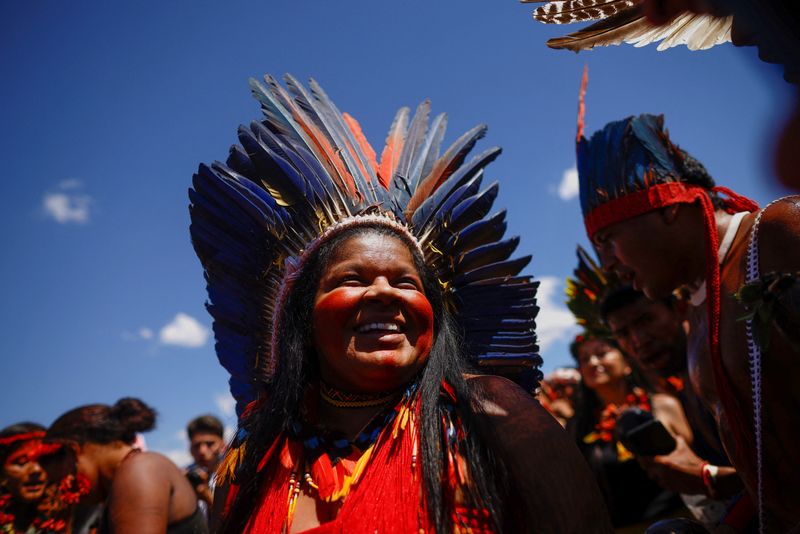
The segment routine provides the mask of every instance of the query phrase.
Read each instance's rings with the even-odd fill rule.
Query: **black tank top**
[[[193,514],[185,518],[168,525],[166,530],[167,534],[208,534],[209,530],[205,517],[200,509],[196,508]],[[103,511],[102,522],[98,531],[101,534],[109,534],[111,532],[108,515],[108,507]]]

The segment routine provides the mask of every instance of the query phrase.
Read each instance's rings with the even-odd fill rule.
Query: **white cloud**
[[[206,342],[209,336],[209,331],[198,321],[194,318],[184,313],[179,312],[170,323],[161,328],[159,335],[159,339],[163,344],[175,345],[190,348],[195,348],[202,347]]]
[[[236,427],[231,425],[226,425],[224,428],[224,437],[225,443],[230,443],[234,436],[236,432]]]
[[[122,339],[127,342],[134,342],[143,340],[148,341],[154,338],[155,334],[151,328],[142,326],[135,333],[128,330],[123,331],[121,334]]]
[[[235,408],[236,402],[230,393],[224,393],[222,394],[216,394],[214,398],[215,403],[220,412],[227,418],[234,416],[235,412]]]
[[[578,173],[576,167],[571,167],[563,172],[562,179],[558,186],[557,191],[558,197],[565,201],[571,200],[579,195],[579,186]]]
[[[544,276],[539,278],[540,284],[537,296],[537,301],[540,308],[536,321],[539,344],[542,354],[555,342],[568,340],[577,333],[579,329],[572,314],[565,305],[564,286],[563,280],[554,276]]]
[[[139,337],[143,339],[148,340],[152,339],[154,335],[154,333],[151,329],[146,327],[143,327],[138,330]]]
[[[45,193],[42,203],[42,207],[46,215],[52,218],[60,224],[67,224],[71,223],[80,224],[88,223],[90,216],[90,212],[91,196],[80,194],[70,194],[63,192]]]

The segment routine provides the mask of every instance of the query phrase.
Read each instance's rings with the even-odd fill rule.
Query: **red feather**
[[[380,164],[378,170],[378,178],[382,185],[388,189],[395,172],[398,163],[404,146],[407,132],[410,109],[405,107],[400,109],[396,115],[386,139],[386,143],[381,155]]]
[[[362,151],[366,157],[373,171],[377,173],[378,169],[378,165],[376,159],[376,153],[365,137],[358,121],[348,114],[343,112],[342,116],[354,135]],[[370,173],[364,173],[367,177]]]
[[[327,454],[321,454],[313,464],[311,470],[312,477],[318,486],[318,493],[320,498],[324,500],[330,496],[336,489],[337,475]]]

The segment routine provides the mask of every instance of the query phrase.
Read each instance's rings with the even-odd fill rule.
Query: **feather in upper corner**
[[[703,50],[731,40],[732,17],[717,17],[705,14],[681,13],[666,24],[657,26],[647,21],[641,7],[642,0],[556,0],[547,3],[536,9],[533,16],[538,21],[549,24],[567,24],[575,22],[598,21],[584,29],[547,41],[548,46],[555,49],[568,49],[576,52],[599,46],[617,45],[624,42],[639,47],[661,41],[657,49],[661,51],[674,46],[685,45],[691,50]],[[543,0],[520,0],[524,3],[539,2]]]

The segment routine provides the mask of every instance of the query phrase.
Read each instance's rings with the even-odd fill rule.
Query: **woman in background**
[[[46,438],[68,444],[74,449],[77,474],[89,486],[81,504],[105,502],[106,506],[101,523],[100,532],[128,533],[206,533],[207,529],[204,518],[198,509],[196,495],[181,470],[161,454],[142,451],[134,446],[136,433],[152,429],[155,424],[156,412],[140,400],[132,398],[122,398],[113,406],[97,404],[76,408],[60,416],[47,431]]]
[[[619,281],[606,275],[583,248],[577,247],[578,264],[573,277],[567,279],[567,305],[584,331],[570,345],[570,351],[577,364],[581,379],[575,399],[574,416],[565,427],[571,433],[595,474],[617,532],[641,532],[653,521],[675,513],[683,507],[678,494],[663,490],[656,482],[650,479],[629,450],[616,438],[615,428],[618,417],[624,410],[635,409],[650,413],[673,435],[680,435],[691,444],[692,434],[679,401],[670,395],[652,393],[615,344],[600,314],[600,304],[603,298]]]
[[[567,428],[575,438],[594,473],[606,501],[615,528],[631,527],[631,532],[639,532],[648,523],[681,510],[682,503],[678,495],[663,489],[647,476],[634,457],[615,436],[614,429],[618,417],[625,409],[636,408],[652,413],[672,435],[681,435],[690,443],[692,435],[679,402],[669,395],[650,393],[626,360],[621,351],[610,341],[599,339],[580,339],[573,343],[572,350],[582,378],[574,417],[568,424]]]

